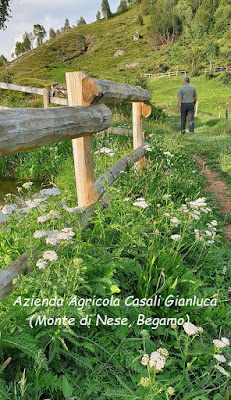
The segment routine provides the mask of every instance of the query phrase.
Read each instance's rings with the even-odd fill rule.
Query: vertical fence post
[[[196,117],[198,113],[198,107],[199,103],[200,102],[196,101],[195,115]]]
[[[44,108],[49,108],[50,100],[50,93],[49,89],[43,88],[43,98]]]
[[[229,109],[229,104],[227,101],[226,106],[226,118],[228,121]]]
[[[133,102],[132,105],[133,126],[133,148],[134,150],[142,145],[143,145],[142,125],[142,103],[140,102]],[[143,157],[141,160],[137,162],[137,168],[139,169],[143,163]]]
[[[72,140],[73,153],[74,159],[75,173],[77,192],[78,202],[78,206],[85,207],[89,205],[93,202],[91,198],[91,186],[94,181],[94,170],[93,147],[93,134],[88,133],[90,134],[83,137],[77,138]],[[69,106],[83,106],[82,91],[82,80],[88,76],[87,72],[83,72],[70,72],[66,73],[66,79],[68,95]]]
[[[221,112],[219,112],[219,120],[221,117]]]

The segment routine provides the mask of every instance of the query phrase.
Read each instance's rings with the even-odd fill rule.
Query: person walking
[[[179,109],[181,105],[181,134],[185,134],[186,121],[186,117],[188,116],[189,126],[189,132],[192,133],[194,132],[194,105],[196,104],[197,98],[197,93],[195,87],[189,84],[190,80],[189,76],[185,76],[183,80],[183,86],[181,86],[179,90],[177,95],[178,99],[177,108],[177,113],[179,113]]]

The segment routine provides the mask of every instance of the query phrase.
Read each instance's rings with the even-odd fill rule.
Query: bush
[[[136,24],[141,25],[145,24],[143,23],[143,19],[142,15],[139,14],[136,21]]]
[[[230,85],[231,83],[231,72],[229,72],[227,71],[220,75],[219,80],[222,84],[226,85]]]

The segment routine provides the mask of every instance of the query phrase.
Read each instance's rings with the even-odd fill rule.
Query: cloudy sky
[[[12,18],[8,21],[6,30],[0,30],[0,54],[2,54],[9,60],[14,47],[14,43],[18,40],[20,41],[25,31],[32,32],[34,24],[42,24],[48,32],[50,27],[57,29],[64,25],[65,18],[69,18],[70,25],[74,25],[81,16],[89,23],[95,21],[96,12],[101,10],[101,0],[12,0],[11,13]],[[110,7],[112,12],[115,12],[121,0],[109,0]]]

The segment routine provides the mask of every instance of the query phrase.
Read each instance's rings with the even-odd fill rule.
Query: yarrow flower
[[[47,262],[43,259],[39,259],[36,264],[36,266],[40,269],[45,269],[47,265]]]
[[[217,339],[215,339],[213,340],[213,344],[214,344],[216,348],[224,348],[228,346],[229,346],[230,343],[228,339],[226,338],[221,338],[221,340]]]
[[[142,377],[140,381],[140,385],[144,387],[148,387],[151,383],[151,382],[150,378],[146,377]]]
[[[144,198],[137,198],[135,202],[134,201],[133,205],[136,206],[143,208],[147,208],[148,206],[148,205],[145,200]]]
[[[71,240],[72,237],[76,235],[75,234],[72,230],[71,228],[65,228],[60,231],[57,230],[49,231],[40,230],[42,231],[36,231],[34,234],[34,238],[39,239],[43,238],[41,237],[46,237],[46,239],[45,239],[47,244],[57,245],[58,244],[62,241],[60,240]]]
[[[173,234],[175,235],[171,235],[171,239],[175,241],[179,241],[181,239],[181,235],[177,234]]]
[[[42,216],[38,217],[37,220],[38,223],[42,223],[52,219],[53,218],[59,219],[61,218],[59,213],[57,211],[51,210],[49,213],[49,214]]]
[[[44,189],[39,192],[41,196],[48,197],[52,196],[56,196],[60,195],[60,192],[58,188],[53,187],[53,188]]]
[[[62,205],[64,206],[62,206],[64,210],[68,211],[66,212],[75,213],[80,212],[80,213],[84,211],[85,210],[81,207],[76,206],[78,207],[72,207],[74,208],[69,207],[64,204]]]
[[[167,357],[169,356],[168,350],[164,348],[160,348],[156,351],[162,355],[162,356]]]
[[[177,227],[179,224],[180,223],[177,217],[174,217],[170,219],[170,223],[171,222],[173,226]]]
[[[183,324],[183,328],[186,333],[190,336],[194,335],[198,333],[198,327],[195,325],[189,322],[187,322]]]
[[[149,355],[148,354],[144,354],[142,358],[141,363],[143,366],[147,366],[149,362]]]
[[[226,358],[222,355],[218,354],[214,354],[214,357],[217,361],[222,362],[226,362]]]
[[[206,201],[205,203],[206,198],[202,197],[204,198],[198,198],[197,200],[193,201],[192,201],[189,203],[191,208],[197,209],[202,207],[206,207],[207,205]]]
[[[175,391],[175,389],[174,388],[170,386],[169,388],[168,386],[167,393],[167,394],[171,396],[174,395]]]
[[[151,353],[149,363],[150,368],[155,368],[155,369],[157,372],[162,371],[166,363],[166,358],[157,351]]]
[[[215,365],[215,368],[218,370],[224,375],[228,377],[230,376],[230,373],[225,370],[224,368],[219,365]]]
[[[43,259],[45,260],[54,261],[58,260],[58,256],[56,252],[51,250],[47,251],[46,250],[43,254]]]

